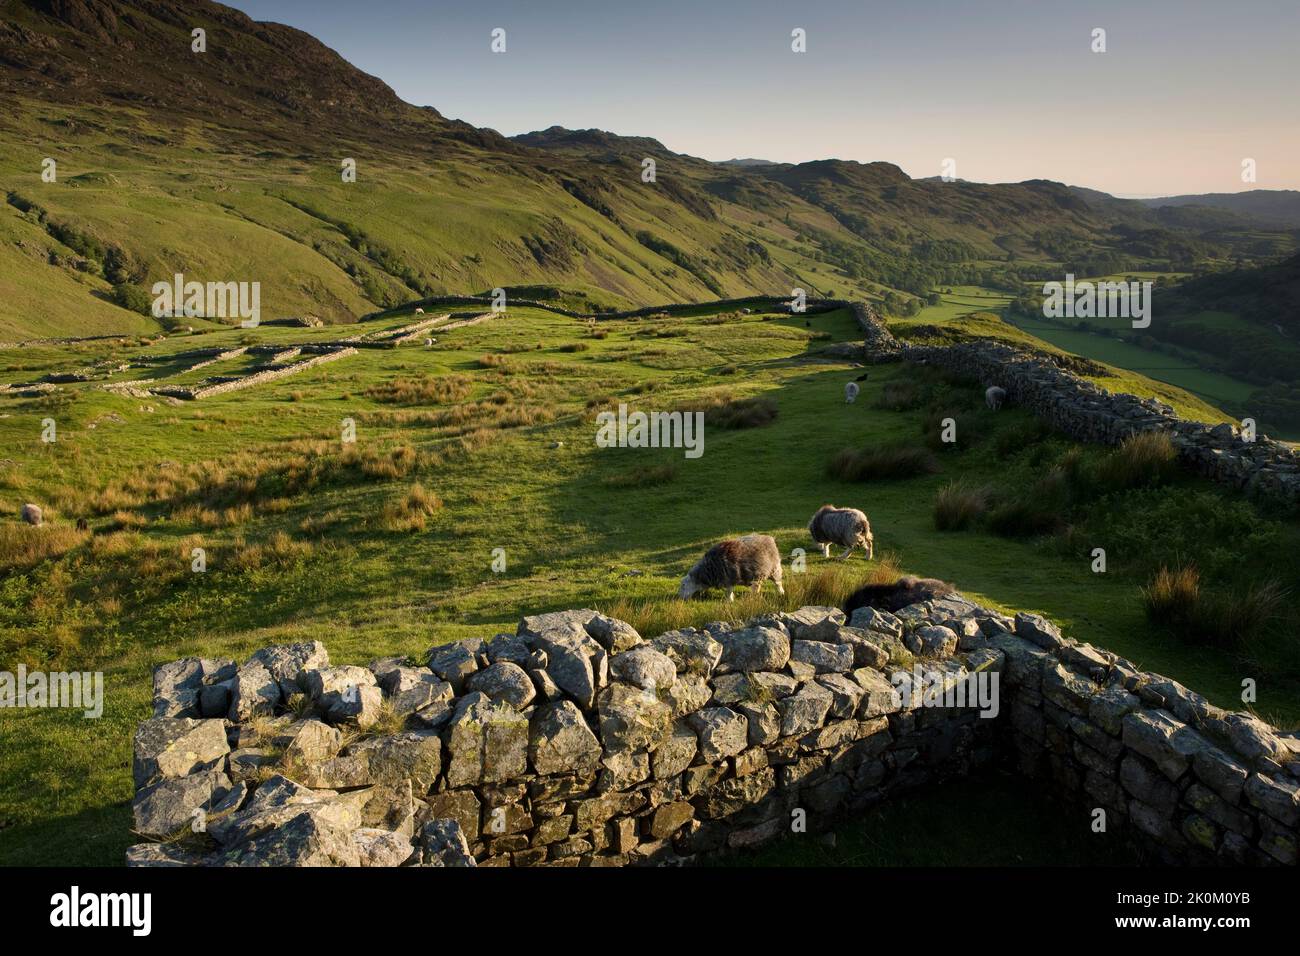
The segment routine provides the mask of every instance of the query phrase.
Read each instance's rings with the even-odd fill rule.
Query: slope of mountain
[[[1174,196],[1140,200],[1142,204],[1154,209],[1186,207],[1200,207],[1225,210],[1239,215],[1256,223],[1286,228],[1300,228],[1300,190],[1249,190],[1238,193],[1224,193]]]
[[[1233,235],[1207,236],[1196,221],[1166,227],[1142,204],[1094,202],[1059,184],[1042,181],[996,185],[913,180],[889,163],[718,164],[671,152],[655,139],[556,127],[509,139],[403,102],[390,89],[299,30],[262,23],[208,0],[0,0],[0,182],[0,339],[142,330],[157,326],[148,314],[150,286],[182,272],[187,280],[259,282],[264,316],[314,313],[333,323],[428,294],[543,285],[559,288],[589,309],[806,288],[812,294],[882,298],[890,289],[923,296],[937,283],[976,283],[1010,288],[1090,263],[1132,268],[1240,254]],[[194,28],[206,30],[206,51],[192,51]],[[642,179],[647,157],[657,164],[653,181]],[[355,182],[344,181],[347,160],[355,162]]]

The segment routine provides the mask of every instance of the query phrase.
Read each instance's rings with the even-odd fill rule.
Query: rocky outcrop
[[[1181,685],[1063,635],[1048,619],[1026,613],[1011,619],[949,594],[890,613],[862,607],[849,622],[837,608],[806,607],[733,626],[717,623],[643,639],[631,626],[586,608],[524,617],[515,632],[434,647],[425,666],[387,657],[363,667],[333,665],[319,642],[267,647],[243,663],[192,658],[161,666],[155,671],[155,716],[141,724],[135,740],[135,831],[147,840],[127,853],[133,865],[565,866],[675,863],[752,846],[793,833],[816,832],[895,794],[1000,761],[1062,792],[1062,806],[1086,827],[1103,809],[1107,829],[1171,862],[1295,863],[1300,809],[1300,743],[1246,714],[1227,713]]]

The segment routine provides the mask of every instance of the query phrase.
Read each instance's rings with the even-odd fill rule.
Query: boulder
[[[179,778],[203,770],[220,768],[229,749],[223,723],[219,720],[196,720],[189,718],[163,718],[146,719],[138,726],[133,743],[133,776],[136,787],[140,788],[161,778]]]
[[[529,720],[507,704],[496,704],[481,692],[472,692],[459,700],[446,732],[449,760],[446,783],[451,787],[507,781],[526,773],[529,738]]]
[[[641,644],[610,658],[609,668],[613,677],[642,689],[651,691],[670,688],[677,678],[677,671],[674,662],[666,655],[647,644]]]
[[[260,662],[251,662],[240,667],[230,686],[228,719],[237,723],[245,722],[258,715],[270,715],[281,704],[283,697],[281,685],[270,670]]]
[[[723,647],[710,633],[687,630],[669,631],[648,642],[656,649],[672,660],[678,672],[709,676],[717,665],[723,653]]]
[[[471,867],[477,864],[470,852],[468,842],[459,822],[453,819],[431,820],[423,826],[420,835],[420,863],[424,866],[451,867]]]
[[[745,716],[726,707],[707,707],[691,715],[686,721],[698,733],[700,754],[707,761],[715,761],[738,754],[748,746],[748,721]]]
[[[601,692],[598,704],[600,732],[600,738],[607,754],[651,748],[668,734],[672,717],[672,709],[654,694],[619,683],[614,683]]]
[[[581,774],[594,773],[598,768],[602,751],[600,742],[590,728],[580,709],[570,701],[565,700],[540,708],[530,727],[528,751],[533,768],[539,775],[574,772]]]
[[[788,736],[805,733],[818,728],[823,724],[834,702],[834,695],[824,687],[814,682],[808,682],[796,694],[778,701],[776,705],[781,717],[781,736]]]
[[[428,654],[428,666],[438,677],[450,684],[456,695],[462,693],[467,677],[478,669],[478,661],[476,655],[461,642],[431,648]]]
[[[611,655],[621,654],[642,643],[642,637],[632,625],[620,620],[598,614],[584,625],[588,633]]]
[[[148,837],[165,838],[186,830],[202,833],[206,828],[206,815],[231,789],[231,780],[221,771],[207,770],[177,778],[165,778],[136,792],[132,805],[135,833]]]
[[[854,654],[852,646],[815,641],[795,640],[790,647],[790,659],[796,661],[812,665],[817,674],[844,673],[852,669],[854,661]]]
[[[415,851],[409,838],[387,830],[372,828],[361,828],[352,832],[352,839],[358,853],[359,865],[363,867],[397,867],[409,860]]]
[[[529,705],[537,694],[531,678],[520,665],[507,661],[500,661],[470,675],[466,682],[466,690],[482,692],[495,702],[508,704],[517,709],[521,710]]]
[[[790,659],[790,641],[784,632],[775,628],[761,625],[756,625],[718,635],[719,641],[723,648],[721,657],[715,669],[719,673],[758,671],[778,671],[785,666]]]
[[[547,659],[546,672],[555,684],[585,709],[590,709],[594,704],[596,693],[607,681],[608,657],[603,647],[581,627],[573,625],[566,628],[551,628],[535,637],[535,646],[545,652]],[[543,619],[551,615],[539,615]]]
[[[246,664],[256,663],[262,665],[281,686],[282,695],[286,698],[305,689],[299,682],[299,676],[305,670],[329,667],[329,658],[325,646],[317,641],[268,646],[254,653]]]

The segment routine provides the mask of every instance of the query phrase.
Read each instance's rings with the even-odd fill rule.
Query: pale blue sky
[[[508,135],[558,125],[656,137],[671,149],[714,160],[752,156],[791,163],[824,158],[894,161],[912,176],[938,175],[944,158],[955,158],[957,176],[982,182],[1047,178],[1132,196],[1300,187],[1300,4],[1294,0],[1132,0],[1120,3],[1055,0],[809,0],[802,2],[763,0],[530,0],[526,2],[398,0],[237,0],[232,4],[257,19],[279,21],[312,33],[362,69],[383,78],[403,99]],[[807,54],[790,52],[790,31],[797,26],[807,30]],[[507,53],[490,52],[490,31],[497,26],[507,30]],[[1257,160],[1256,184],[1241,182],[1242,158]],[[1091,33],[1106,29],[1107,53],[1091,52]]]

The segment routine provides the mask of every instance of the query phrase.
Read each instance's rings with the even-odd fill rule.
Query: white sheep
[[[986,391],[985,395],[986,403],[990,409],[996,411],[1000,409],[1006,397],[1006,390],[998,386],[991,386]]]
[[[681,580],[678,597],[685,600],[702,590],[713,588],[726,588],[728,593],[728,601],[734,601],[735,586],[752,586],[755,593],[760,592],[764,581],[771,579],[774,583],[778,594],[783,595],[781,557],[775,541],[770,535],[755,534],[722,541],[710,548]]]
[[[867,516],[861,510],[824,505],[814,514],[807,527],[814,541],[821,545],[823,557],[830,557],[831,544],[838,544],[847,548],[838,560],[845,560],[857,546],[864,547],[867,560],[872,560],[874,553],[874,539]]]
[[[859,385],[852,381],[845,384],[845,400],[848,405],[854,403],[859,393]]]
[[[421,307],[417,307],[415,310],[415,314],[422,315],[422,313],[423,315],[425,310]]]

